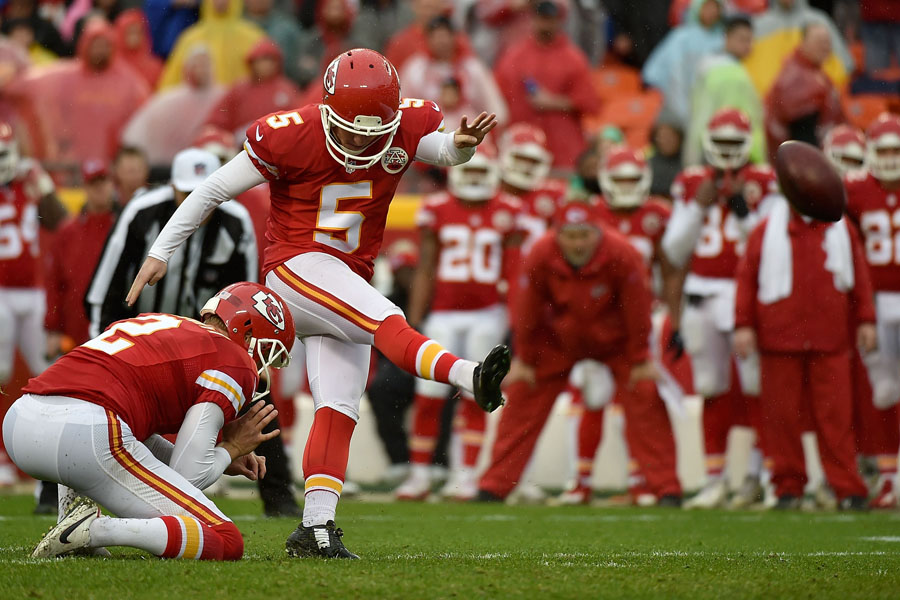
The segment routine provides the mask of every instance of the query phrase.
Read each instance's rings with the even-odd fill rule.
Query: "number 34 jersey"
[[[445,192],[426,198],[417,215],[417,223],[420,229],[433,233],[438,243],[437,269],[431,304],[431,311],[482,309],[500,303],[501,295],[498,286],[504,274],[504,250],[510,238],[521,231],[516,218],[521,211],[521,202],[516,198],[500,194],[485,202],[478,203],[464,202]]]
[[[858,171],[847,174],[844,181],[847,194],[847,213],[850,218],[859,228],[864,239],[866,258],[869,265],[874,291],[900,292],[900,190],[887,191],[876,178],[866,171]]]
[[[177,433],[189,408],[198,403],[213,402],[223,409],[226,423],[233,420],[247,399],[251,399],[256,389],[257,375],[253,362],[245,350],[222,334],[194,320],[165,314],[143,314],[138,317],[113,323],[104,333],[64,355],[39,376],[30,380],[23,390],[27,393],[49,396],[68,396],[100,405],[112,411],[127,423],[138,440],[143,440],[155,433]]]
[[[335,255],[366,280],[372,277],[374,260],[381,246],[389,206],[401,177],[414,159],[421,138],[442,128],[443,117],[437,105],[429,101],[406,99],[401,104],[401,122],[388,150],[379,162],[367,169],[348,170],[329,155],[318,104],[307,105],[296,111],[265,116],[253,123],[247,131],[246,150],[256,168],[270,182],[271,206],[266,235],[269,244],[264,259],[263,272],[268,272],[296,255],[308,252],[323,252]],[[371,147],[380,149],[383,142],[380,138]]]

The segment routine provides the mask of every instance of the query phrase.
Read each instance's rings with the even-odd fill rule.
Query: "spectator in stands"
[[[774,153],[782,142],[792,139],[808,142],[818,147],[830,128],[845,121],[837,91],[823,71],[823,65],[831,53],[831,39],[828,27],[820,23],[813,23],[804,28],[801,44],[794,53],[784,64],[766,99],[765,127],[770,158],[774,159]]]
[[[107,235],[115,220],[116,215],[115,190],[106,162],[98,159],[85,161],[80,169],[84,186],[85,202],[79,214],[61,227],[50,249],[50,263],[45,284],[47,291],[47,310],[45,325],[47,332],[47,356],[53,358],[88,340],[89,322],[83,306],[83,299],[91,279],[91,275],[100,258]]]
[[[561,29],[565,18],[566,4],[561,0],[541,0],[535,4],[532,19],[532,35],[511,45],[495,65],[495,77],[509,108],[511,122],[524,121],[537,126],[546,132],[549,150],[554,155],[554,167],[567,170],[573,169],[576,159],[585,147],[581,123],[582,116],[597,110],[598,106],[596,95],[590,80],[590,69],[586,58]]]
[[[358,32],[363,48],[384,49],[393,35],[406,28],[413,19],[412,3],[405,0],[361,0],[359,10],[358,21],[367,25]]]
[[[413,22],[407,27],[393,34],[385,47],[384,55],[398,70],[402,70],[404,64],[410,57],[418,52],[423,52],[427,50],[426,37],[426,25],[438,16],[451,14],[453,6],[449,0],[412,0],[410,4],[413,12]],[[457,32],[455,37],[458,48],[457,53],[471,53],[471,46],[467,36],[462,32]]]
[[[250,78],[234,84],[209,114],[206,123],[232,133],[236,136],[241,135],[254,120],[269,113],[295,108],[300,104],[300,92],[294,84],[282,74],[283,59],[281,51],[273,41],[266,38],[259,42],[247,56],[247,61],[250,68]]]
[[[183,64],[198,42],[208,47],[212,63],[214,81],[222,85],[229,85],[247,76],[248,70],[245,60],[248,53],[265,34],[258,26],[242,17],[242,0],[202,0],[200,20],[181,34],[165,65],[159,84],[160,90],[182,83],[184,72]]]
[[[738,108],[749,116],[753,129],[753,142],[750,155],[751,162],[758,163],[766,159],[762,102],[742,62],[750,52],[753,44],[753,29],[749,18],[739,15],[725,20],[725,38],[723,51],[706,57],[700,64],[696,81],[693,89],[687,139],[683,153],[684,165],[689,166],[703,164],[702,138],[710,118],[720,109],[727,107]]]
[[[859,6],[861,19],[860,34],[865,50],[865,70],[868,75],[875,78],[881,77],[883,71],[892,67],[900,67],[900,12],[896,3],[889,0],[862,0]]]
[[[532,2],[528,0],[487,0],[479,2],[475,2],[473,7],[475,27],[472,37],[472,42],[477,50],[479,56],[489,63],[493,63],[506,49],[513,41],[529,36],[531,25]]]
[[[505,101],[489,69],[476,56],[467,53],[460,55],[455,40],[455,30],[449,18],[443,15],[434,18],[426,27],[427,51],[414,54],[400,71],[400,79],[403,83],[403,94],[408,97],[432,99],[439,99],[444,85],[451,79],[456,81],[460,96],[458,103],[451,108],[444,102],[439,102],[446,122],[458,122],[462,115],[467,115],[471,118],[483,111],[496,114],[499,125],[504,125],[508,120],[508,112]]]
[[[46,154],[42,124],[36,114],[28,96],[26,87],[21,82],[29,67],[29,56],[18,44],[0,35],[0,122],[6,122],[12,126],[25,154],[42,159]]]
[[[820,10],[809,7],[809,0],[771,0],[769,10],[753,18],[754,34],[754,46],[744,63],[761,97],[765,97],[774,83],[784,61],[792,55],[802,38],[802,31],[808,24],[819,23],[827,28],[830,35],[832,52],[822,67],[837,88],[842,89],[854,67],[852,58],[841,35],[827,14]]]
[[[8,0],[3,16],[4,26],[1,30],[5,34],[9,33],[5,26],[6,22],[18,19],[26,19],[31,21],[36,43],[58,56],[71,56],[71,48],[63,39],[54,24],[39,15],[37,0]]]
[[[47,159],[65,165],[80,165],[84,157],[93,157],[110,161],[114,155],[125,124],[149,95],[149,87],[127,64],[115,60],[115,32],[107,22],[97,19],[88,23],[78,45],[77,57],[39,74],[25,82],[26,90],[49,137]]]
[[[18,18],[14,19],[3,21],[2,31],[8,38],[26,53],[31,64],[35,66],[42,66],[53,62],[57,60],[57,55],[40,45],[36,40],[36,33],[34,27],[34,20],[26,18]]]
[[[162,61],[152,53],[149,26],[146,18],[140,9],[128,9],[120,14],[115,23],[117,35],[117,56],[134,68],[137,73],[143,77],[151,89],[155,88],[162,71]]]
[[[210,54],[205,45],[199,43],[187,55],[183,63],[184,74],[181,83],[171,88],[157,92],[133,117],[126,127],[122,139],[124,144],[142,149],[153,166],[167,166],[178,151],[188,146],[200,130],[213,109],[223,97],[225,90],[213,80],[213,71]]]
[[[66,41],[76,47],[85,27],[89,21],[98,18],[110,23],[114,23],[125,7],[122,0],[82,0],[72,2],[60,27],[61,34]]]
[[[147,189],[150,170],[146,154],[139,148],[132,146],[121,146],[117,152],[113,163],[112,180],[114,185],[117,205],[122,208],[133,198]]]
[[[283,63],[285,76],[298,83],[298,62],[300,54],[300,47],[304,34],[301,30],[295,18],[276,7],[274,0],[245,0],[245,17],[265,31],[266,35],[278,45],[284,57]]]
[[[641,10],[634,10],[633,0],[604,0],[603,4],[607,10],[612,28],[615,32],[627,34],[633,42],[634,48],[634,59],[635,65],[640,65],[645,62],[653,50],[667,34],[670,28],[667,19],[667,10],[672,0],[642,0]]]
[[[655,124],[651,135],[652,153],[648,159],[648,163],[652,175],[650,191],[651,196],[671,198],[671,186],[683,167],[682,160],[682,149],[683,133],[675,124],[662,115]]]
[[[704,57],[720,51],[723,45],[722,22],[722,0],[694,0],[685,19],[685,24],[673,29],[653,51],[644,66],[642,73],[643,80],[649,85],[659,89],[664,96],[664,108],[670,112],[681,128],[686,128],[690,120],[691,96],[698,66]]]
[[[196,23],[198,19],[198,10],[199,0],[144,0],[142,8],[149,22],[152,39],[152,49],[155,54],[164,59],[168,57],[181,33]]]
[[[315,101],[321,101],[320,84],[321,78],[330,62],[340,53],[360,46],[354,25],[356,20],[356,5],[350,0],[324,0],[317,5],[315,29],[312,34],[303,38],[299,49],[298,80],[302,88],[312,83],[318,97]]]

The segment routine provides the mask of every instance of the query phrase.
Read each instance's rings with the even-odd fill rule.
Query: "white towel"
[[[790,209],[785,199],[772,204],[763,238],[759,275],[758,300],[764,304],[770,304],[790,296],[792,291],[793,267],[792,249],[788,232],[788,224],[790,220]],[[826,229],[823,244],[823,248],[826,254],[825,268],[833,274],[835,288],[841,292],[846,292],[854,287],[853,259],[849,233],[845,220],[841,219]]]

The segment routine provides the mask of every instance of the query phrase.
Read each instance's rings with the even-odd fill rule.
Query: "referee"
[[[158,234],[177,208],[193,190],[220,166],[220,160],[210,152],[190,147],[178,153],[173,160],[170,184],[137,195],[126,205],[109,236],[85,298],[85,306],[90,319],[90,335],[95,338],[113,322],[146,313],[165,313],[197,318],[204,303],[220,289],[238,281],[257,281],[259,266],[254,228],[248,211],[238,202],[222,203],[190,238],[169,260],[167,276],[141,296],[135,306],[129,308],[124,300],[131,283]],[[256,452],[267,458],[267,476],[258,482],[266,514],[270,516],[297,516],[301,514],[295,500],[281,436],[261,445]],[[269,427],[278,427],[277,418]]]

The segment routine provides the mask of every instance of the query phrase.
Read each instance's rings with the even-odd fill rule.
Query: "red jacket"
[[[764,221],[754,229],[748,240],[746,251],[738,266],[737,277],[736,327],[751,327],[756,330],[758,347],[763,352],[835,352],[850,349],[854,341],[850,334],[850,323],[875,323],[875,313],[872,289],[867,265],[855,228],[850,227],[855,287],[848,292],[838,291],[834,285],[833,274],[825,269],[824,233],[831,224],[814,221],[808,224],[793,214],[788,229],[792,246],[793,266],[792,295],[770,304],[762,304],[757,299],[759,270],[764,232],[768,221]]]
[[[586,357],[602,361],[623,359],[632,365],[646,361],[649,355],[649,343],[652,296],[642,257],[623,236],[604,226],[601,240],[595,255],[585,266],[576,270],[565,261],[552,230],[535,243],[524,264],[513,324],[514,344],[517,357],[534,368],[539,378],[566,372],[576,362]]]
[[[111,212],[99,214],[84,212],[59,229],[50,248],[51,258],[46,281],[47,307],[45,326],[47,330],[62,333],[72,338],[77,346],[88,340],[89,320],[85,312],[84,299],[95,269],[100,259],[107,235],[115,221],[115,214]]]

